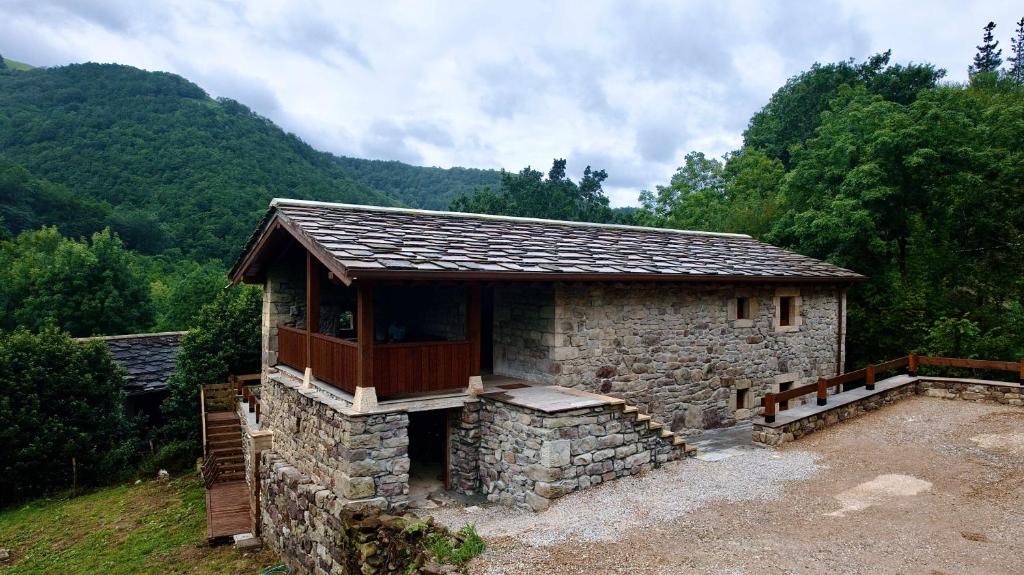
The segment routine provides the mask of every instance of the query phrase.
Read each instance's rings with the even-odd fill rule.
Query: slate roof
[[[125,391],[130,395],[166,390],[167,381],[175,371],[177,353],[181,346],[181,338],[187,332],[164,332],[87,338],[81,338],[80,341],[89,340],[106,341],[115,361],[124,367],[127,372]]]
[[[619,282],[634,279],[742,279],[801,280],[842,283],[864,279],[860,274],[741,235],[533,219],[276,199],[232,271],[232,279],[240,282],[247,270],[243,269],[249,252],[259,245],[260,239],[275,222],[289,231],[336,271],[351,279],[393,276],[440,277],[503,277],[528,276],[532,279],[614,279]]]

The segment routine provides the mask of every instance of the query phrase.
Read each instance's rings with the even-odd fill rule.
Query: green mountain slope
[[[336,160],[349,176],[366,183],[376,189],[409,205],[426,209],[448,210],[452,199],[470,193],[483,186],[497,186],[499,179],[499,171],[457,167],[447,169],[435,167],[427,167],[415,166],[396,161],[370,160],[338,156]]]
[[[433,200],[432,195],[469,188],[486,179],[487,171],[467,170],[468,178],[461,178],[462,172],[341,158],[317,150],[231,99],[212,99],[199,87],[178,76],[117,65],[83,64],[18,72],[0,71],[0,160],[23,166],[32,176],[62,186],[100,212],[107,211],[106,223],[117,228],[141,228],[124,234],[129,245],[147,253],[178,251],[193,259],[231,259],[273,196],[386,205],[447,206],[447,199]],[[9,231],[24,229],[20,222],[35,224],[66,224],[38,212],[31,202],[20,202],[15,219],[5,215]],[[60,197],[62,192],[52,192],[48,198]]]

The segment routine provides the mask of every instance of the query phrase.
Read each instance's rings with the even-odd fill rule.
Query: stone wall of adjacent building
[[[283,264],[269,268],[264,286],[261,331],[263,366],[275,366],[278,361],[278,325],[285,325],[302,328],[305,324],[305,271],[303,267]]]
[[[473,495],[479,492],[480,486],[479,458],[480,436],[480,404],[477,400],[466,403],[463,407],[450,410],[448,419],[449,431],[449,473],[451,489],[465,495]]]
[[[668,423],[673,431],[685,433],[729,425],[759,413],[762,395],[787,384],[797,386],[835,375],[841,352],[839,330],[841,291],[834,287],[802,286],[798,287],[661,283],[639,284],[578,284],[559,285],[556,296],[554,345],[550,354],[557,367],[552,383],[622,398]],[[777,293],[799,293],[799,318],[797,325],[781,332],[775,325]],[[730,319],[730,309],[739,295],[750,299],[755,316],[741,321]],[[746,409],[736,409],[737,389],[746,389]]]
[[[261,532],[264,542],[287,563],[294,575],[376,575],[451,572],[436,565],[425,553],[424,540],[433,533],[444,533],[441,529],[412,515],[400,516],[385,514],[365,501],[352,502],[340,497],[331,489],[315,481],[273,451],[266,451],[260,465],[266,472],[262,474],[260,487],[263,508]]]
[[[325,486],[338,496],[350,500],[380,499],[379,505],[389,508],[403,508],[408,501],[408,416],[403,412],[365,415],[351,413],[345,404],[313,389],[304,389],[299,382],[280,376],[267,378],[261,391],[262,427],[274,433],[274,451],[317,484]]]
[[[545,383],[553,383],[557,372],[557,365],[551,357],[554,342],[555,322],[555,287],[550,284],[529,285],[509,284],[496,286],[494,291],[493,351],[494,373]]]
[[[904,384],[842,405],[838,405],[794,421],[778,425],[755,422],[753,429],[753,441],[774,446],[792,441],[819,430],[859,416],[905,398],[918,395],[947,399],[1018,406],[1024,406],[1024,388],[1020,384],[949,379],[945,378],[933,379],[923,377],[910,379]]]
[[[482,489],[489,500],[539,511],[547,508],[552,501],[576,490],[645,471],[684,455],[683,448],[660,436],[660,431],[649,428],[649,420],[639,420],[636,413],[625,413],[622,405],[609,405],[550,414],[488,398],[480,398],[480,418],[479,469]]]

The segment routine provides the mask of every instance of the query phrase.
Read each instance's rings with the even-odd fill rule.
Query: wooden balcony
[[[373,384],[379,397],[392,397],[419,393],[461,389],[467,386],[471,366],[470,357],[470,341],[435,341],[431,342],[410,342],[377,344],[373,346]],[[313,377],[354,395],[358,380],[358,358],[359,350],[357,342],[315,333],[309,335],[309,351],[312,361],[306,362],[307,331],[283,325],[278,327],[279,362],[302,372],[307,366],[311,367]]]

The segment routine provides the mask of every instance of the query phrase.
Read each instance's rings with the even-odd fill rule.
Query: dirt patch
[[[981,448],[1006,452],[1014,454],[1019,454],[1024,455],[1024,432],[1014,432],[1010,433],[1005,433],[983,434],[971,437],[971,441],[977,443]]]
[[[931,488],[931,483],[911,476],[898,474],[883,474],[870,481],[862,483],[835,496],[843,508],[827,514],[831,517],[842,517],[851,512],[860,511],[875,505],[884,505],[898,498],[911,497]]]
[[[581,493],[572,503],[576,513],[562,512],[509,522],[501,538],[492,539],[488,552],[471,564],[471,573],[506,574],[541,573],[555,575],[600,573],[642,575],[681,574],[768,575],[825,573],[879,575],[912,573],[1010,575],[1024,573],[1024,547],[1018,534],[1024,518],[1020,503],[1024,493],[1024,459],[997,448],[984,448],[973,437],[1019,433],[1022,409],[927,398],[913,398],[793,442],[774,452],[752,452],[718,461],[688,461],[676,470],[656,470],[628,496],[640,502],[650,492],[649,505],[639,505],[618,515],[594,513],[588,501],[609,505],[599,491]],[[756,468],[765,462],[794,460],[803,457],[809,473],[784,483],[766,481]],[[690,498],[693,476],[720,479],[701,484],[717,495],[702,498],[698,505],[664,506],[674,490],[680,499]],[[601,541],[563,537],[575,530],[589,530],[592,520],[622,524]],[[755,485],[764,480],[763,497],[723,498],[735,481],[745,485],[748,478]],[[530,545],[529,527],[550,522],[559,537]],[[839,507],[845,510],[842,516],[829,515]]]

